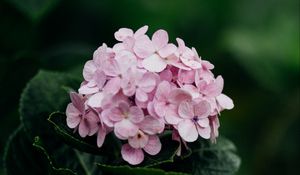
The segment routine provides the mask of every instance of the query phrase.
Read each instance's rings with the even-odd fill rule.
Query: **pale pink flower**
[[[143,26],[134,33],[132,29],[124,28],[119,29],[114,35],[115,35],[116,40],[121,41],[123,41],[127,39],[128,38],[132,38],[137,39],[142,36],[144,36],[148,29],[148,26]]]
[[[125,76],[126,78],[128,73],[128,72],[135,68],[137,60],[135,56],[135,55],[128,51],[122,51],[119,53],[117,53],[115,59],[107,59],[103,64],[103,70],[106,75],[107,76],[111,77],[105,85],[104,87],[104,91],[108,93],[115,94],[120,90],[122,82]]]
[[[217,115],[213,115],[215,116],[210,116],[209,118],[211,130],[211,134],[210,138],[213,143],[217,142],[216,141],[216,139],[219,135],[218,129],[220,126],[219,119]]]
[[[106,76],[102,70],[102,65],[104,61],[113,57],[114,57],[114,54],[112,50],[107,48],[106,44],[104,42],[103,45],[96,50],[93,55],[93,60],[91,60],[87,61],[84,67],[83,72],[83,76],[85,80],[85,81],[79,89],[79,93],[84,94],[92,94],[97,92],[102,89],[106,81]]]
[[[68,104],[66,111],[67,119],[66,118],[68,127],[73,128],[78,128],[79,134],[81,137],[85,137],[88,135],[90,136],[95,134],[98,130],[98,126],[99,118],[96,112],[89,108],[86,109],[85,103],[85,99],[80,95],[74,92],[70,92],[70,96],[72,103]]]
[[[176,51],[176,46],[173,44],[169,44],[168,41],[168,35],[166,31],[162,30],[157,30],[153,35],[151,41],[148,37],[144,37],[144,38],[137,41],[136,42],[134,48],[135,53],[141,58],[144,58],[142,64],[145,69],[151,72],[160,72],[165,69],[168,64],[168,60],[167,58]]]
[[[161,149],[162,146],[158,136],[154,135],[149,135],[149,136],[145,134],[141,131],[139,131],[139,132],[135,137],[130,140],[128,144],[123,145],[121,151],[122,158],[130,164],[132,165],[136,165],[141,163],[144,159],[144,154],[143,150],[150,155],[155,155],[159,153]]]
[[[144,119],[144,115],[142,110],[136,106],[130,106],[128,103],[124,102],[119,102],[118,106],[109,109],[105,109],[101,114],[104,118],[106,118],[110,120],[110,122],[104,119],[105,124],[112,127],[112,123],[114,128],[114,132],[117,137],[121,139],[126,139],[131,136],[135,136],[139,129],[138,125],[136,125]]]
[[[191,100],[192,99],[191,95],[187,92],[181,89],[172,87],[170,83],[166,81],[162,81],[158,86],[155,94],[155,98],[153,101],[153,107],[155,112],[159,117],[163,117],[167,120],[166,118],[174,116],[178,112],[176,112],[178,105],[181,101],[187,100]]]
[[[122,157],[128,162],[133,165],[138,164],[142,162],[144,158],[144,154],[142,150],[151,155],[155,155],[159,153],[161,149],[161,143],[158,136],[154,134],[157,134],[162,133],[164,129],[164,124],[163,120],[154,118],[153,117],[148,115],[149,116],[145,116],[144,120],[140,123],[139,124],[140,129],[136,135],[128,138],[128,145],[123,145],[121,153],[122,153]]]
[[[185,141],[189,142],[193,142],[197,139],[199,134],[202,138],[208,139],[209,137],[210,139],[211,129],[209,126],[209,121],[208,117],[210,114],[210,105],[207,101],[203,101],[196,103],[195,103],[191,101],[185,101],[181,102],[178,109],[178,113],[181,119],[178,123],[178,130],[179,134]]]
[[[134,72],[130,72],[132,73],[128,76],[127,77],[127,81],[124,86],[123,84],[122,90],[123,88],[123,93],[128,96],[132,96],[135,94],[136,99],[141,102],[146,102],[148,99],[148,93],[152,92],[155,89],[157,80],[158,79],[158,75],[155,74],[150,72],[146,72],[146,73],[140,71],[136,71]]]
[[[234,106],[232,99],[228,97],[228,96],[224,94],[221,94],[216,97],[217,103],[220,109],[219,111],[221,111],[225,109],[228,109],[229,110],[233,108]]]
[[[193,50],[185,46],[185,44],[183,40],[179,38],[176,38],[176,39],[178,43],[178,47],[177,54],[180,59],[184,65],[193,69],[197,69],[201,68],[201,61],[195,49],[193,49]]]
[[[196,77],[195,81],[196,85],[198,88],[200,93],[204,95],[204,96],[211,97],[216,97],[221,94],[224,85],[224,81],[222,77],[223,76],[219,76],[215,79],[211,79],[210,82],[207,82],[203,80],[199,80],[199,79],[196,73]]]

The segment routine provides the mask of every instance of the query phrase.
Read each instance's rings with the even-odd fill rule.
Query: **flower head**
[[[179,145],[176,155],[181,155],[182,149],[188,149],[188,144],[197,140],[198,136],[215,142],[218,136],[219,118],[222,111],[226,109],[232,109],[234,105],[232,100],[222,92],[224,84],[222,76],[215,77],[212,71],[215,66],[208,61],[201,59],[195,48],[188,47],[182,39],[176,38],[177,46],[169,41],[169,35],[165,30],[159,29],[150,38],[146,33],[149,26],[143,26],[135,32],[128,28],[120,28],[114,35],[118,42],[112,48],[103,43],[93,54],[93,58],[85,63],[83,70],[83,81],[77,92],[70,92],[71,103],[67,105],[66,113],[67,126],[77,131],[81,137],[95,136],[97,140],[97,146],[101,147],[105,142],[106,135],[112,131],[116,137],[124,143],[121,150],[121,154],[124,160],[130,164],[136,165],[144,161],[144,154],[155,155],[159,153],[163,147],[158,136],[166,130],[172,130],[173,140],[178,141]]]

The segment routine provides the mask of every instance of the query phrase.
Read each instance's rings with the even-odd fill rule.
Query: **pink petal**
[[[155,52],[155,49],[150,39],[145,35],[142,37],[141,37],[136,41],[134,46],[133,49],[136,55],[141,58],[145,58],[150,56],[151,55]]]
[[[175,53],[176,49],[177,51],[177,47],[173,44],[168,44],[162,48],[158,51],[158,53],[162,58],[166,58],[172,54]]]
[[[143,148],[145,152],[146,152],[151,155],[155,155],[159,153],[161,149],[162,145],[160,141],[158,136],[149,136],[149,139],[147,145]]]
[[[212,82],[208,84],[202,92],[203,93],[208,96],[211,97],[215,97],[221,94],[221,93],[223,89],[224,84],[224,80],[223,80],[222,76],[218,76],[215,81],[216,82]]]
[[[128,117],[129,118],[131,122],[135,123],[139,123],[140,122],[144,119],[144,115],[142,110],[136,106],[132,106],[131,108],[130,106]]]
[[[135,32],[134,37],[135,38],[137,38],[143,35],[147,32],[148,28],[148,26],[146,25],[142,27]]]
[[[207,118],[203,118],[201,119],[200,119],[196,122],[202,127],[208,127],[209,125],[209,119]]]
[[[180,57],[182,58],[181,61],[187,66],[193,69],[200,69],[202,66],[200,62],[201,61],[196,60],[192,60],[188,58],[186,58]]]
[[[145,58],[142,63],[144,68],[147,70],[151,72],[160,72],[164,70],[166,68],[167,64],[159,55],[155,54],[154,54],[150,56]]]
[[[180,69],[187,70],[191,70],[191,68],[187,67],[187,66],[180,62],[168,61],[168,64],[170,64],[174,66],[175,67],[179,68]]]
[[[77,127],[81,120],[80,114],[82,113],[80,112],[79,112],[77,108],[76,109],[72,103],[69,103],[66,110],[67,119],[66,117],[67,124],[69,128],[73,128]]]
[[[171,86],[169,82],[166,81],[162,81],[158,86],[156,90],[155,96],[157,100],[162,101],[166,101],[164,100],[168,99],[169,94],[171,90]]]
[[[87,120],[86,119],[82,119],[79,125],[78,132],[79,130],[79,135],[82,137],[86,137],[89,133],[89,129]]]
[[[182,121],[178,124],[178,131],[183,140],[185,140],[187,142],[192,142],[196,141],[198,137],[198,133],[195,125],[191,120],[187,119]]]
[[[138,84],[137,84],[139,88],[143,90],[143,91],[148,93],[152,91],[155,87],[156,83],[157,75],[153,73],[148,72],[144,74]]]
[[[193,99],[200,97],[201,94],[200,94],[198,89],[193,85],[186,84],[188,85],[183,85],[183,87],[182,88],[187,91],[191,94]]]
[[[100,122],[99,119],[98,115],[93,111],[91,109],[91,111],[87,113],[85,117],[88,125],[88,129],[89,131],[88,135],[91,136],[95,134],[98,130],[99,126],[98,123]]]
[[[97,136],[97,145],[99,148],[103,145],[106,135],[106,131],[105,127],[99,127],[99,128]]]
[[[155,46],[156,50],[160,50],[162,48],[167,45],[169,37],[168,39],[168,33],[164,30],[160,30],[162,29],[158,30],[153,34],[152,39],[153,45]]]
[[[154,105],[153,103],[155,113],[160,117],[164,117],[166,114],[166,106],[165,102],[154,102]]]
[[[219,134],[218,129],[220,125],[219,121],[218,116],[211,116],[210,119],[211,123],[210,121],[211,133],[211,139],[214,143],[216,140],[216,136],[217,138]]]
[[[118,63],[115,59],[108,59],[104,61],[102,66],[103,68],[103,70],[107,76],[113,76],[113,77],[117,76],[121,73],[120,69],[121,69]]]
[[[134,85],[130,86],[128,86],[124,88],[122,88],[122,92],[125,93],[123,94],[129,97],[133,96],[136,92],[136,86]]]
[[[113,123],[109,118],[111,113],[110,109],[105,109],[107,110],[103,110],[100,116],[101,122],[102,120],[104,124],[109,127],[113,127],[114,124]]]
[[[202,62],[202,67],[205,69],[210,70],[214,69],[214,65],[209,62],[210,61],[202,60],[201,64]]]
[[[111,53],[109,53],[107,46],[104,42],[101,47],[100,45],[99,49],[98,47],[97,49],[93,54],[93,60],[95,64],[95,65],[100,66],[102,66],[103,61],[111,57],[110,56]]]
[[[96,84],[93,86],[90,85],[96,83],[93,81],[91,81],[87,83],[82,85],[78,90],[79,93],[82,94],[83,94],[87,95],[96,93],[100,90],[99,89],[96,85]]]
[[[122,147],[121,151],[122,157],[122,158],[130,164],[132,165],[136,165],[141,163],[144,159],[144,154],[142,150],[143,149],[136,149],[132,148],[129,144],[124,144]]]
[[[150,116],[151,116],[157,119],[160,118],[156,113],[154,109],[154,102],[152,101],[148,103],[147,106],[147,110]]]
[[[139,101],[136,97],[135,100],[134,99],[136,106],[137,106],[142,109],[143,109],[147,108],[148,102],[148,101],[143,102]]]
[[[109,116],[108,117],[111,121],[116,122],[123,120],[125,116],[124,115],[120,109],[118,108],[113,108],[108,111],[111,111],[106,114],[106,113],[104,114]]]
[[[204,127],[206,128],[200,127],[198,124],[197,126],[197,130],[200,136],[205,139],[209,139],[211,134],[211,128],[209,127]]]
[[[122,121],[118,122],[114,125],[114,132],[118,134],[115,135],[121,135],[121,136],[126,138],[135,136],[136,135],[138,131],[138,127],[129,120],[127,119],[123,119]]]
[[[93,60],[90,60],[86,62],[84,66],[83,72],[83,76],[86,81],[88,81],[92,80],[95,73],[97,69],[97,68]]]
[[[169,105],[167,109],[166,114],[164,118],[167,123],[173,125],[177,125],[181,120],[182,122],[182,118],[180,118],[178,113],[177,110],[178,112],[178,107],[175,105]]]
[[[138,101],[142,102],[146,102],[148,100],[148,96],[147,93],[146,93],[139,88],[139,89],[136,90],[136,96],[134,97],[136,97]]]
[[[135,39],[132,37],[127,37],[127,38],[123,40],[123,44],[124,48],[123,50],[126,50],[124,49],[131,51],[132,51],[133,48],[135,43]],[[119,53],[121,51],[120,49]]]
[[[95,73],[95,75],[94,79],[99,89],[102,89],[106,81],[106,76],[104,72],[102,71],[97,70]]]
[[[115,31],[114,37],[115,35],[116,40],[121,41],[123,41],[126,37],[133,36],[133,31],[130,29],[126,28],[123,28],[119,29],[116,33]]]
[[[206,101],[204,100],[194,105],[194,114],[200,118],[204,118],[209,116],[210,115],[211,107],[209,103]]]
[[[117,94],[120,89],[120,87],[121,79],[118,77],[116,77],[108,81],[104,87],[104,91],[107,91],[105,92],[110,93],[114,95],[115,94]]]
[[[172,81],[173,77],[172,72],[168,69],[163,70],[162,73],[161,71],[159,75],[161,80],[163,81],[164,80],[170,82]]]
[[[87,104],[91,107],[95,108],[99,108],[102,107],[102,100],[103,100],[105,96],[104,92],[101,92],[97,93],[89,97]]]
[[[130,104],[128,102],[124,101],[120,101],[118,104],[118,108],[119,108],[122,114],[128,114],[130,108]]]
[[[77,108],[79,112],[83,113],[84,111],[84,101],[83,97],[75,92],[70,92],[70,96],[72,103],[73,104],[75,108]]]
[[[194,83],[195,79],[195,71],[188,71],[180,69],[178,73],[178,80],[182,83],[186,83],[190,84]]]
[[[157,133],[162,133],[164,129],[165,124],[164,123],[161,119],[157,119],[149,115],[148,114],[140,124],[139,122],[139,126],[140,130],[141,130],[146,133],[150,135],[159,134]]]
[[[234,106],[233,102],[229,97],[224,94],[220,94],[220,95],[216,97],[218,104],[224,109],[229,109],[229,110],[233,108]]]
[[[190,103],[192,102],[184,101],[180,103],[178,109],[178,113],[180,116],[180,117],[188,119],[192,119],[193,118],[195,114],[194,113],[194,109],[192,104]]]
[[[191,94],[186,91],[185,90],[176,88],[177,89],[173,89],[170,93],[169,96],[168,101],[174,104],[178,104],[183,101],[187,101],[192,99],[192,98]]]
[[[182,39],[178,38],[176,38],[176,40],[178,44],[178,50],[181,54],[185,49],[186,47],[184,41]]]
[[[137,62],[137,60],[136,56],[132,53],[128,51],[124,50],[125,51],[122,51],[116,54],[115,59],[117,61],[118,69],[119,69],[118,71],[122,74],[126,73],[128,70],[129,69],[135,66],[136,66]]]
[[[125,50],[125,48],[124,43],[118,43],[114,45],[112,49],[113,49],[114,52],[119,52],[123,50]]]
[[[131,136],[128,140],[129,145],[134,148],[141,148],[145,147],[145,146],[148,142],[149,136],[140,131],[139,131],[136,136],[132,137]]]

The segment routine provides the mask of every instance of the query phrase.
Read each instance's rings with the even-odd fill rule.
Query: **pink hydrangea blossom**
[[[81,137],[85,137],[88,135],[92,135],[96,133],[98,129],[98,125],[99,119],[98,115],[92,110],[88,108],[86,108],[85,103],[85,99],[80,95],[74,92],[73,91],[70,95],[72,103],[68,104],[66,111],[67,119],[67,125],[71,128],[77,128]]]
[[[173,139],[180,144],[176,153],[180,156],[189,145],[200,137],[216,142],[219,134],[218,129],[220,127],[219,118],[223,110],[234,108],[233,100],[223,93],[224,79],[220,75],[215,77],[213,73],[214,65],[208,61],[201,59],[195,48],[188,47],[182,39],[176,38],[177,46],[169,41],[169,35],[165,30],[159,29],[150,38],[147,34],[148,26],[143,26],[135,32],[128,28],[120,28],[114,35],[118,42],[110,48],[104,42],[93,54],[93,58],[85,63],[83,70],[83,80],[77,92],[70,92],[71,103],[66,107],[66,117],[67,126],[77,132],[82,137],[95,137],[98,148],[105,144],[105,139],[108,133],[112,132],[118,139],[122,140],[123,145],[120,151],[123,159],[131,165],[140,164],[145,158],[145,154],[152,155],[158,154],[164,146],[160,141],[160,135],[167,130],[171,130]]]
[[[203,138],[207,139],[211,137],[210,136],[211,129],[209,125],[209,121],[208,117],[210,114],[211,109],[210,108],[210,104],[206,101],[204,100],[195,104],[193,101],[185,101],[181,102],[178,109],[178,113],[181,119],[178,123],[178,130],[179,134],[185,141],[190,142],[197,140],[199,134]]]
[[[114,128],[114,132],[117,137],[121,139],[126,139],[129,137],[136,135],[139,129],[138,125],[136,125],[144,119],[144,115],[142,110],[136,106],[130,106],[128,103],[124,102],[119,102],[118,106],[108,109],[106,109],[101,113],[103,117],[108,119],[109,120],[104,120],[108,126],[112,126],[112,124]]]

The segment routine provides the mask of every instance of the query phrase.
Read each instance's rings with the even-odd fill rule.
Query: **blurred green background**
[[[202,57],[214,63],[216,67],[214,71],[216,75],[221,74],[225,80],[225,93],[234,99],[235,105],[233,110],[222,113],[220,133],[234,141],[242,158],[242,165],[238,174],[242,175],[279,174],[292,174],[299,173],[300,148],[299,79],[299,0],[230,0],[226,1],[182,0],[102,0],[77,1],[71,0],[3,0],[0,3],[0,90],[1,94],[0,103],[1,110],[0,119],[0,155],[2,156],[5,143],[10,133],[15,130],[19,123],[18,104],[20,94],[26,83],[40,69],[63,71],[80,76],[85,61],[92,58],[93,51],[105,41],[111,47],[115,42],[113,35],[121,26],[136,29],[146,24],[150,27],[149,34],[160,28],[168,30],[172,43],[177,36],[183,38],[188,46],[195,46]]]

